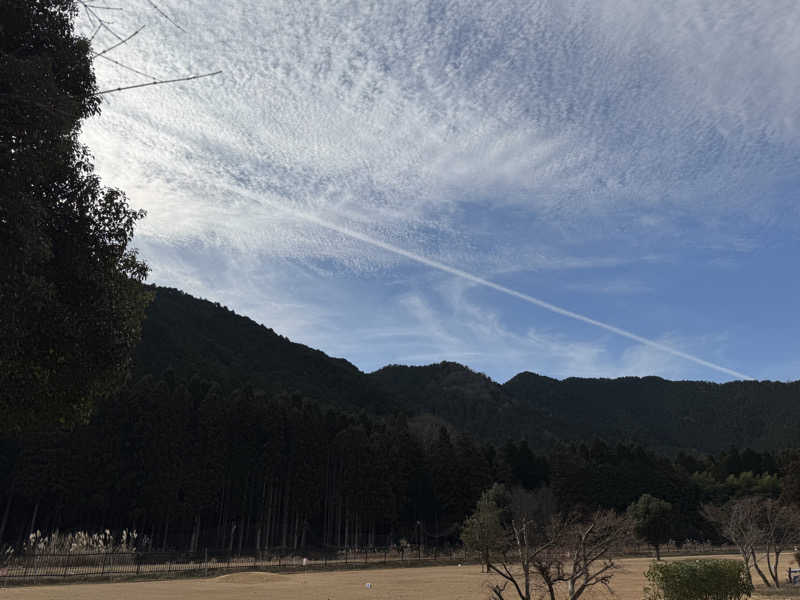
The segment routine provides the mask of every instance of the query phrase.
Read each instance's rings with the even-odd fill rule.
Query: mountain
[[[355,411],[365,408],[376,415],[399,410],[399,406],[389,404],[390,396],[377,389],[361,371],[344,359],[333,358],[318,350],[293,342],[270,329],[230,310],[220,304],[195,298],[176,289],[152,287],[155,294],[143,324],[141,341],[134,358],[134,376],[159,375],[171,368],[179,378],[187,379],[196,374],[210,381],[215,381],[228,391],[249,385],[269,393],[296,393],[336,407]]]
[[[702,381],[670,381],[657,377],[627,377],[615,379],[593,379],[571,378],[560,381],[525,372],[517,375],[501,387],[520,404],[534,404],[545,413],[569,424],[572,433],[563,437],[577,439],[599,436],[612,440],[622,439],[639,442],[653,449],[669,452],[699,450],[705,452],[719,452],[732,446],[741,448],[772,449],[796,446],[800,443],[800,382],[738,381],[721,384]]]
[[[558,439],[560,430],[556,418],[543,412],[535,401],[522,402],[502,386],[486,376],[458,363],[444,362],[425,366],[390,365],[368,375],[375,385],[395,397],[395,401],[414,414],[431,414],[478,438],[497,442],[526,438],[535,446],[549,445]]]
[[[721,384],[699,381],[668,381],[657,377],[606,379],[554,379],[528,372],[520,373],[502,385],[460,364],[448,362],[424,366],[390,365],[367,375],[347,361],[293,342],[268,328],[215,303],[193,297],[175,289],[153,288],[156,297],[149,308],[135,360],[134,375],[160,375],[167,367],[185,379],[196,373],[228,390],[248,385],[272,393],[300,394],[328,406],[376,415],[403,412],[411,416],[430,415],[480,439],[496,442],[526,438],[532,447],[548,447],[560,440],[587,441],[597,437],[611,441],[637,442],[669,454],[681,451],[719,452],[731,446],[770,449],[800,445],[800,382],[785,383],[740,381]]]

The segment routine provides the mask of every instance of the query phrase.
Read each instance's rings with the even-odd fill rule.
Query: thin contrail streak
[[[745,374],[675,349],[653,340],[638,335],[629,331],[555,305],[530,295],[496,283],[430,258],[418,254],[304,212],[289,208],[259,197],[258,202],[267,203],[271,207],[305,221],[336,232],[422,264],[517,298],[555,313],[589,324],[645,345],[740,379],[751,380],[755,378]],[[241,194],[243,190],[237,188],[237,192]],[[256,195],[248,191],[248,195]]]

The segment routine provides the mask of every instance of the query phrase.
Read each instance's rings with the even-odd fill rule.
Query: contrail
[[[247,190],[245,195],[251,195],[261,203],[267,203],[270,207],[299,219],[336,232],[422,264],[517,298],[550,311],[597,327],[645,345],[740,379],[753,380],[753,377],[703,359],[697,356],[680,351],[653,340],[638,335],[629,331],[555,305],[535,297],[480,277],[452,266],[407,250],[310,214],[266,200]],[[222,184],[235,190],[242,195],[242,189]]]

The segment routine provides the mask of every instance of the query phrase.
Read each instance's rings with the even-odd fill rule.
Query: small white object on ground
[[[365,584],[365,586],[367,589],[371,589],[372,588],[372,584],[368,582],[368,583]]]

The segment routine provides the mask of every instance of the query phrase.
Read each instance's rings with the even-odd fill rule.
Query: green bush
[[[735,560],[705,559],[701,560],[688,560],[665,563],[654,562],[645,574],[651,585],[645,589],[645,600],[739,600],[752,594],[753,585],[748,572],[743,563]]]

